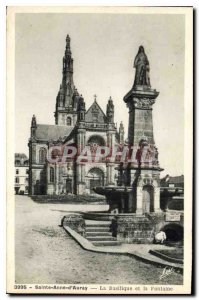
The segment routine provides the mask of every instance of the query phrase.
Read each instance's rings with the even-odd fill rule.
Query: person
[[[149,70],[150,72],[149,62],[144,50],[144,46],[140,46],[137,54],[134,61],[134,67],[136,70],[134,83],[134,87],[138,86],[136,85],[141,85],[141,86],[145,85],[150,87],[150,81]]]
[[[117,237],[117,227],[118,229],[117,219],[115,215],[112,220],[111,227],[110,225],[110,229],[112,233],[112,235],[113,237]]]
[[[166,233],[163,231],[161,231],[155,235],[155,241],[156,243],[160,243],[163,244],[166,239]]]

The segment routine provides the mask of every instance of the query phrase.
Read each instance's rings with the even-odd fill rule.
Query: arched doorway
[[[162,232],[163,230],[166,234],[167,240],[169,242],[178,242],[178,243],[182,241],[183,241],[183,237],[184,233],[183,226],[179,225],[180,224],[171,223],[169,224],[164,226],[161,230]]]
[[[92,135],[88,140],[87,144],[89,145],[92,144],[96,144],[100,146],[104,146],[105,144],[104,138],[102,136],[98,135]]]
[[[150,185],[145,185],[143,188],[143,213],[147,213],[154,212],[154,188]]]
[[[88,180],[88,187],[90,190],[91,195],[93,192],[94,194],[93,188],[100,186],[103,186],[104,184],[104,173],[101,169],[97,168],[94,168],[90,169],[87,176]]]

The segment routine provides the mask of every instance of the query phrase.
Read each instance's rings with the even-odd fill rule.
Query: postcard
[[[7,294],[125,294],[192,294],[192,242],[193,102],[193,7],[68,7],[7,7]]]

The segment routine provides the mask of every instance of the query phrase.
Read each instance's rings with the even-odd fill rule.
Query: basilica
[[[94,150],[97,146],[106,146],[112,149],[116,145],[120,145],[124,143],[124,128],[121,122],[118,131],[114,122],[114,105],[111,96],[107,101],[106,113],[100,108],[95,95],[93,104],[87,109],[85,101],[83,97],[78,91],[74,84],[73,77],[73,60],[71,52],[70,38],[67,34],[65,53],[63,58],[62,81],[56,98],[55,117],[55,125],[38,124],[36,116],[32,116],[30,135],[28,146],[29,146],[29,193],[32,195],[47,194],[52,195],[69,194],[87,194],[94,193],[93,188],[100,186],[108,186],[117,184],[117,179],[116,162],[112,162],[102,159],[98,162],[90,162],[84,163],[80,162],[76,159],[67,159],[64,163],[61,159],[61,154],[55,150],[64,145],[74,145],[79,152],[88,145]],[[53,145],[57,159],[53,162],[48,159],[49,150]]]

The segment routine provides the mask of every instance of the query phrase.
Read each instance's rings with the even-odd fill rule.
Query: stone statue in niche
[[[150,87],[150,77],[149,73],[150,69],[149,62],[144,50],[144,46],[140,46],[137,54],[134,61],[134,67],[136,70],[134,83],[134,87],[139,86],[146,86]]]
[[[155,153],[154,154],[155,161],[158,165],[159,159],[158,161],[159,154],[158,149],[155,145],[154,148],[155,152],[154,150]]]

